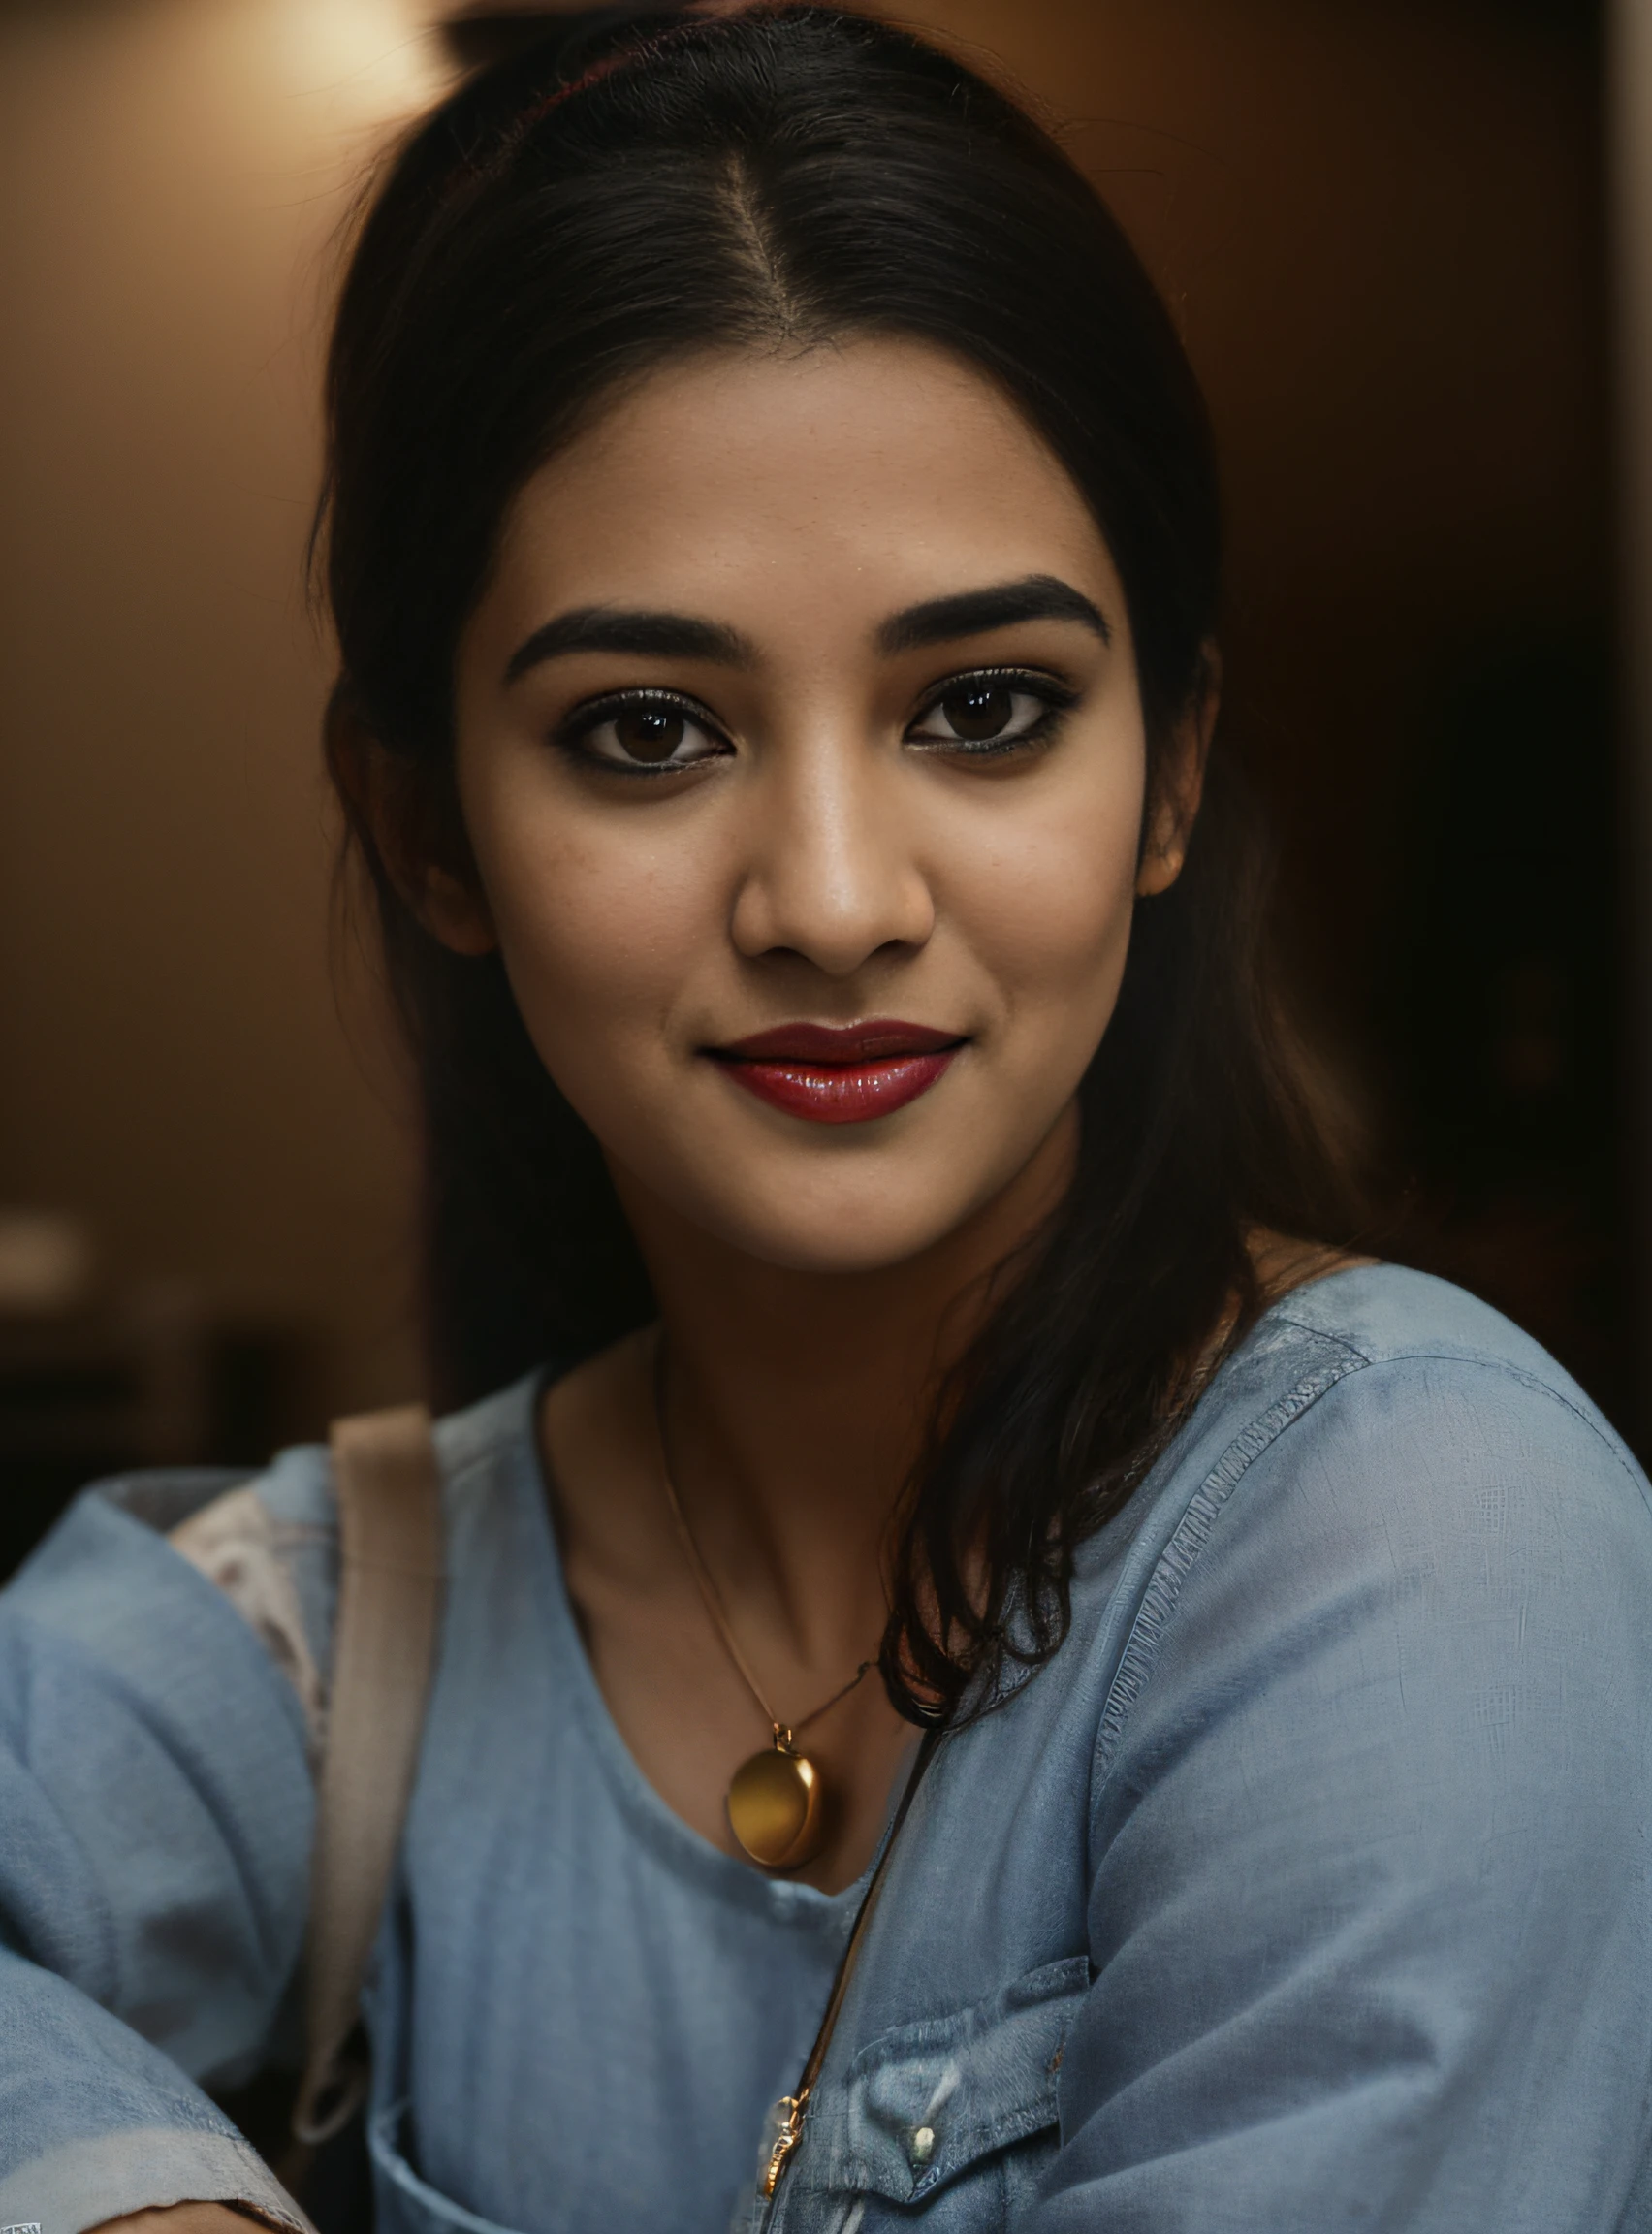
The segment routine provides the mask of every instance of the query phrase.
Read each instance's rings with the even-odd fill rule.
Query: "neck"
[[[820,1273],[764,1263],[689,1223],[620,1169],[614,1178],[654,1283],[665,1349],[663,1390],[671,1470],[693,1534],[712,1570],[733,1588],[768,1599],[807,1659],[851,1666],[874,1647],[883,1617],[883,1559],[901,1492],[919,1451],[941,1375],[969,1345],[991,1304],[991,1275],[1050,1215],[1071,1176],[1077,1119],[1058,1127],[1009,1188],[952,1234],[915,1258],[869,1272]]]

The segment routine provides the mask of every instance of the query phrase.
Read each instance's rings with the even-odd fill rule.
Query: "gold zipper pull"
[[[823,2068],[863,1939],[866,1935],[895,1845],[920,1783],[942,1737],[939,1725],[927,1731],[842,1950],[823,2019],[802,2074],[796,2095],[782,2098],[778,2107],[783,2114],[762,2183],[762,2197],[771,2203],[789,2160],[800,2142],[811,2090]],[[776,1742],[795,1735],[783,1725],[775,1724]],[[763,2226],[768,2226],[770,2214],[764,2214]]]
[[[763,2183],[762,2193],[765,2199],[772,2199],[790,2157],[801,2138],[810,2091],[807,2087],[797,2097],[783,2097],[778,2107],[785,2113],[775,2140]]]

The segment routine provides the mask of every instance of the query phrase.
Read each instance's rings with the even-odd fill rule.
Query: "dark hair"
[[[648,1282],[594,1141],[542,1069],[494,957],[460,960],[428,937],[398,894],[359,801],[350,742],[368,735],[391,755],[428,850],[463,869],[467,856],[451,778],[452,663],[509,502],[529,474],[626,377],[694,348],[803,346],[843,334],[922,335],[1001,383],[1064,463],[1105,534],[1128,600],[1153,763],[1204,685],[1219,586],[1219,502],[1206,412],[1172,324],[1120,227],[1052,140],[999,90],[905,32],[826,8],[780,6],[712,18],[678,13],[577,16],[470,80],[405,144],[370,206],[343,290],[330,367],[325,564],[344,669],[330,724],[334,767],[377,899],[392,983],[417,1057],[427,1129],[429,1293],[440,1396],[460,1402],[547,1357],[588,1353],[652,1315]],[[1007,1661],[1042,1662],[1065,1635],[1073,1548],[1123,1504],[1180,1415],[1193,1363],[1236,1300],[1229,1341],[1258,1305],[1247,1229],[1327,1234],[1350,1215],[1336,1166],[1286,1061],[1256,964],[1259,895],[1237,793],[1218,763],[1184,875],[1167,894],[1139,904],[1119,1006],[1083,1084],[1079,1173],[1058,1219],[1001,1280],[985,1327],[949,1378],[903,1516],[882,1668],[893,1699],[913,1716],[953,1711],[973,1678],[987,1695]],[[967,1571],[985,1555],[985,1594]]]

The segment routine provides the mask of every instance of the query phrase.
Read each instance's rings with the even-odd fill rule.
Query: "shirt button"
[[[911,2135],[910,2152],[913,2162],[920,2166],[927,2165],[934,2153],[936,2138],[934,2130],[926,2125],[918,2128]]]

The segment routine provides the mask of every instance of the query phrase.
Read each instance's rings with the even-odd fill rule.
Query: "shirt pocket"
[[[418,2176],[408,2162],[402,2147],[409,2112],[403,2101],[374,2114],[368,2123],[368,2143],[374,2177],[374,2234],[514,2234],[510,2230],[452,2201]]]
[[[859,2049],[846,2073],[832,2186],[911,2208],[953,2188],[996,2157],[1057,2129],[1060,2070],[1067,2028],[1091,1983],[1089,1960],[1079,1955],[1026,1973],[981,2002],[943,2017],[921,2021],[884,2033]],[[993,2179],[994,2217],[1026,2182]],[[957,2223],[968,2226],[976,2215],[967,2211]]]

